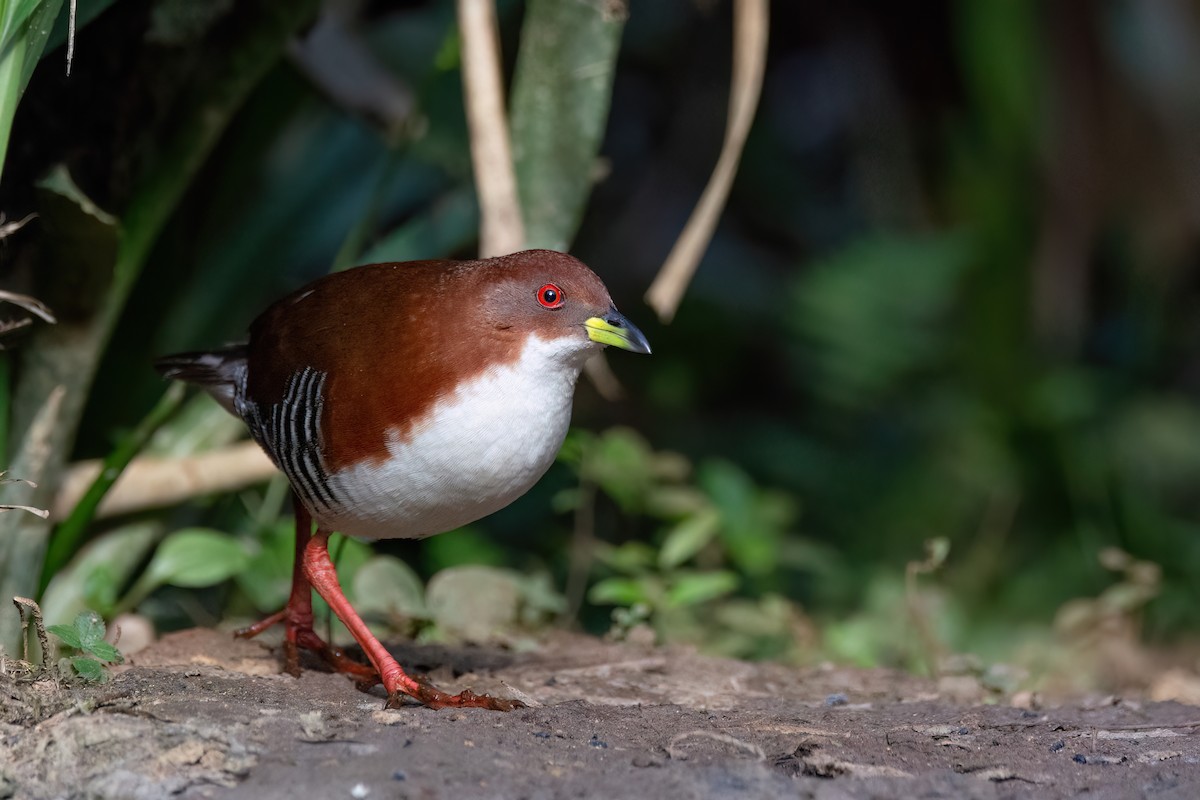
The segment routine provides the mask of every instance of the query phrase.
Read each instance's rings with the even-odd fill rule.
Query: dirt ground
[[[104,686],[73,689],[0,677],[0,798],[489,798],[692,798],[723,797],[854,798],[1198,798],[1200,789],[1200,707],[1113,699],[1034,710],[983,702],[976,689],[885,672],[835,668],[804,670],[707,658],[687,652],[618,645],[563,633],[527,655],[473,648],[402,647],[395,650],[402,663],[455,690],[466,687],[522,699],[531,707],[506,714],[477,710],[384,709],[381,691],[361,693],[345,677],[308,670],[299,680],[279,673],[278,655],[260,643],[237,641],[221,631],[195,630],[164,637]]]

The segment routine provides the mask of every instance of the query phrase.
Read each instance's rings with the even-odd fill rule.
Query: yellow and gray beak
[[[610,345],[636,353],[651,354],[651,348],[644,334],[613,307],[602,317],[591,317],[583,323],[591,340],[606,345]]]

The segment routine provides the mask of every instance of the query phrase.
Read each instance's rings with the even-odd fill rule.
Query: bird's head
[[[606,287],[597,275],[579,260],[567,254],[546,250],[530,250],[492,260],[495,271],[490,274],[491,288],[485,294],[485,316],[494,329],[528,332],[548,341],[561,342],[566,353],[583,357],[605,346],[613,346],[637,353],[650,354],[650,346],[642,332],[617,310]]]

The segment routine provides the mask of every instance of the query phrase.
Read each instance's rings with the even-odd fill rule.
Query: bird
[[[449,531],[493,513],[525,494],[550,467],[567,434],[575,386],[586,360],[608,346],[646,355],[652,351],[644,334],[617,310],[604,283],[588,266],[569,254],[548,250],[531,250],[480,260],[430,260],[363,265],[321,277],[270,305],[251,323],[245,343],[163,357],[154,366],[166,378],[198,385],[238,418],[291,484],[296,528],[292,590],[284,609],[236,633],[248,639],[281,622],[285,629],[285,670],[299,676],[299,650],[315,651],[329,666],[366,684],[383,683],[388,707],[399,708],[408,696],[431,708],[476,707],[505,711],[523,706],[522,702],[469,691],[451,695],[406,672],[369,629],[344,595],[327,548],[333,532],[363,540],[419,539]],[[362,664],[321,639],[313,629],[312,591],[316,590],[357,641],[370,664]]]

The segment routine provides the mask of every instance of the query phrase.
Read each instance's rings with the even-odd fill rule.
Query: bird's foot
[[[450,695],[421,680],[412,680],[414,685],[389,691],[386,708],[400,708],[405,697],[410,697],[433,709],[452,708],[480,708],[505,712],[527,707],[524,703],[515,699],[493,697],[486,694],[478,695],[469,690],[465,690],[456,695]]]
[[[350,675],[360,685],[368,688],[379,682],[379,675],[373,667],[350,658],[341,649],[327,643],[316,634],[312,627],[311,619],[298,618],[286,608],[252,625],[236,630],[233,636],[245,639],[253,638],[272,626],[281,622],[285,624],[286,632],[284,644],[284,671],[298,678],[301,672],[299,650],[304,649],[315,653],[335,672]]]

